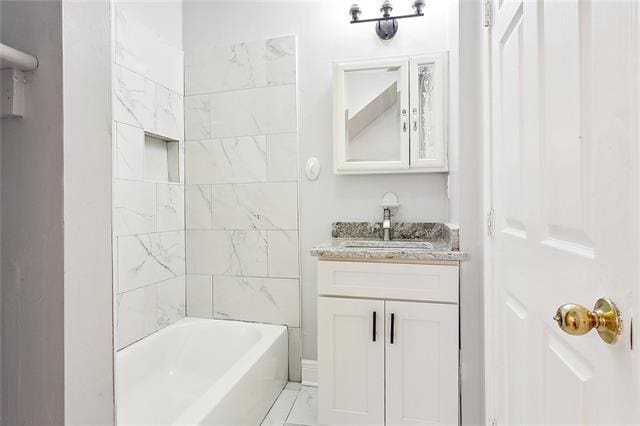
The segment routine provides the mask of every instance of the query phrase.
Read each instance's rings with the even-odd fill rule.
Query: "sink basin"
[[[353,241],[345,241],[340,245],[346,248],[356,248],[379,249],[422,249],[429,250],[433,249],[433,245],[429,242],[421,241],[387,241],[375,240],[359,241],[355,240]]]

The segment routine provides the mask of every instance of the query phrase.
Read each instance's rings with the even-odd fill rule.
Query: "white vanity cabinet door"
[[[458,383],[458,306],[451,304],[441,304],[411,302],[385,301],[386,359],[386,425],[458,425],[459,394]],[[391,342],[391,315],[394,316],[393,344]]]
[[[361,425],[384,425],[384,301],[320,297],[318,301],[318,354],[319,424],[326,425],[356,424]],[[374,323],[372,319],[376,312],[376,337],[374,342],[373,335]]]
[[[411,169],[418,171],[430,171],[434,172],[447,171],[447,77],[448,73],[447,64],[447,52],[410,57],[410,125],[411,129],[410,138],[410,159]]]

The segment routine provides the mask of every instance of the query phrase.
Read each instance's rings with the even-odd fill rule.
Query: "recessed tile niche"
[[[145,159],[144,176],[145,180],[161,182],[171,182],[180,183],[179,164],[179,143],[177,140],[165,139],[156,135],[145,133]]]

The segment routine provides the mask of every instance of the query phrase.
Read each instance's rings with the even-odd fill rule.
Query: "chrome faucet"
[[[390,241],[391,239],[390,233],[391,225],[391,213],[389,208],[384,208],[383,215],[383,226],[382,224],[383,232],[383,240],[386,241]]]

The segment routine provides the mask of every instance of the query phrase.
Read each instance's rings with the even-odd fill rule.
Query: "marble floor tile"
[[[285,388],[286,389],[294,390],[299,391],[301,388],[302,384],[299,382],[290,382],[292,381],[288,382]]]
[[[273,405],[261,424],[263,426],[283,426],[298,396],[299,392],[300,391],[291,389],[285,388],[281,393],[276,401]]]
[[[297,398],[286,422],[287,425],[296,425],[315,426],[318,424],[317,399],[317,387],[302,386]]]

